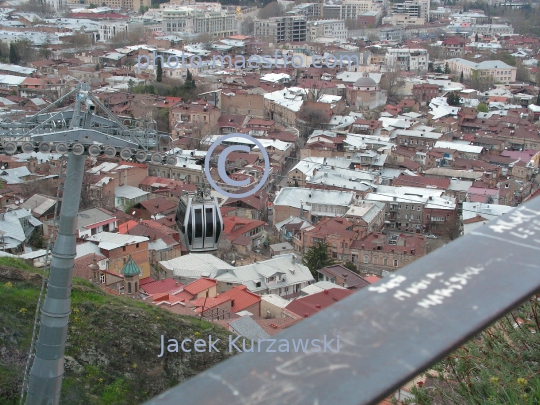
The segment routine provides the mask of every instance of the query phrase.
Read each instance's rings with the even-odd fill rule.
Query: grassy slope
[[[210,334],[223,342],[227,340],[227,332],[222,328],[208,322],[188,317],[180,317],[169,312],[136,300],[109,296],[87,281],[74,279],[72,297],[72,312],[70,318],[66,355],[74,358],[66,360],[66,373],[64,377],[61,403],[93,405],[109,404],[119,405],[137,404],[167,389],[215,364],[228,356],[222,345],[220,353],[174,353],[158,358],[161,334],[168,338],[205,338]],[[0,404],[17,404],[26,358],[30,344],[34,315],[41,282],[16,281],[0,278]],[[0,266],[18,267],[31,272],[38,270],[14,259],[0,258]]]

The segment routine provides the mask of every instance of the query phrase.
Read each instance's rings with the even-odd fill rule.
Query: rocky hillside
[[[176,339],[206,337],[210,334],[220,339],[222,344],[228,339],[226,330],[208,322],[193,318],[180,316],[136,300],[109,296],[87,281],[74,279],[72,297],[72,309],[66,353],[66,373],[64,377],[61,404],[122,405],[138,404],[208,368],[229,356],[224,345],[218,345],[221,353],[169,353],[158,359],[161,335]],[[41,278],[32,267],[12,259],[0,258],[0,404],[17,404],[27,355],[30,344],[34,315],[41,282]]]

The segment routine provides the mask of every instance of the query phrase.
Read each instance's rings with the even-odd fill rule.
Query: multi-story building
[[[252,93],[246,90],[236,90],[224,89],[221,93],[221,112],[224,114],[236,114],[262,118],[264,117],[264,98],[263,94]]]
[[[513,34],[513,28],[511,25],[501,24],[484,24],[478,25],[473,26],[473,31],[479,35],[508,35]]]
[[[436,233],[447,236],[453,234],[456,217],[456,210],[457,206],[455,198],[443,195],[445,190],[419,187],[405,187],[379,186],[376,192],[371,193],[366,196],[366,200],[383,202],[387,203],[386,222],[389,228],[419,233],[426,230],[430,233]]]
[[[322,37],[346,40],[348,30],[346,29],[344,20],[318,20],[316,21],[310,21],[307,23],[308,31],[308,40],[313,40],[317,38]]]
[[[163,10],[163,32],[180,32],[190,34],[208,33],[214,36],[227,36],[236,34],[238,30],[238,22],[236,19],[236,14],[223,11],[200,12],[187,7]]]
[[[387,49],[386,60],[387,65],[406,71],[426,72],[428,68],[429,58],[428,51],[424,49],[398,48]]]
[[[389,21],[391,25],[398,27],[404,27],[414,25],[424,25],[425,23],[424,18],[415,16],[411,16],[408,14],[392,14],[392,17],[386,17],[383,22]]]
[[[301,230],[299,234],[293,239],[295,250],[305,254],[309,248],[320,242],[325,242],[329,244],[329,250],[333,258],[346,262],[351,260],[350,248],[354,240],[358,239],[359,233],[352,231],[353,223],[341,218],[325,218],[314,226]]]
[[[141,278],[150,277],[150,267],[148,245],[149,241],[148,237],[124,234],[106,232],[102,232],[89,236],[86,240],[94,243],[99,246],[101,254],[107,258],[107,270],[120,275],[122,269],[130,258],[134,261],[141,271]]]
[[[296,5],[290,13],[297,14],[301,14],[309,18],[318,18],[322,16],[322,3],[305,3]]]
[[[341,18],[341,14],[342,6],[339,4],[324,4],[322,7],[322,13],[324,18],[327,19],[339,19]]]
[[[453,75],[458,75],[462,73],[465,79],[476,75],[480,78],[492,78],[497,82],[501,82],[505,83],[514,82],[516,79],[517,68],[509,65],[499,60],[491,60],[478,63],[472,62],[465,59],[457,58],[453,58],[446,61],[448,63],[450,70]]]
[[[402,42],[403,34],[403,29],[398,27],[395,27],[391,28],[385,28],[380,30],[379,33],[379,37],[380,41],[396,42],[398,43]]]
[[[439,93],[439,88],[437,84],[432,84],[424,83],[422,84],[417,84],[413,85],[413,91],[412,89],[413,94],[417,99],[421,103],[429,103],[433,98],[438,97]]]
[[[307,90],[295,87],[286,89],[264,94],[264,99],[265,119],[271,120],[280,125],[289,126],[295,125],[297,120],[299,117],[299,113],[306,97]]]
[[[307,41],[307,18],[304,16],[294,16],[273,17],[267,20],[254,20],[254,33],[257,38],[271,42],[277,43],[286,42],[298,42]]]
[[[346,214],[351,204],[356,201],[354,192],[327,190],[321,190],[297,187],[284,187],[278,193],[274,201],[274,224],[283,221],[291,216],[295,216],[315,222],[327,217],[338,217]]]
[[[109,41],[117,35],[126,35],[130,32],[132,32],[137,29],[143,29],[143,23],[131,23],[119,21],[101,21],[99,24],[99,41]]]
[[[464,38],[458,37],[450,37],[442,41],[442,46],[444,57],[457,57],[459,58],[465,56],[465,47],[467,42]]]
[[[391,14],[404,14],[408,15],[412,17],[422,17],[422,7],[420,3],[410,1],[406,1],[402,3],[396,3],[392,4],[391,9]]]
[[[341,19],[346,20],[356,20],[361,13],[372,10],[373,6],[373,2],[370,0],[345,0],[341,6]]]
[[[418,259],[427,253],[425,237],[420,235],[385,235],[381,233],[373,233],[362,239],[353,242],[351,249],[352,261],[362,273],[372,273],[381,274],[383,270],[390,271],[395,271]]]
[[[99,2],[96,0],[87,0],[85,4],[95,4],[99,6],[109,7],[115,9],[124,9],[133,10],[138,12],[141,7],[151,7],[151,0],[100,0]],[[63,0],[51,0],[51,2],[55,2],[63,5]],[[66,2],[71,3],[71,0]]]

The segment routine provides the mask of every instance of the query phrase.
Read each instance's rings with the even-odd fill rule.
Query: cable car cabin
[[[210,197],[203,197],[192,195],[182,195],[180,199],[176,214],[176,221],[186,247],[191,252],[204,252],[217,250],[220,236],[223,231],[223,222],[217,199]]]

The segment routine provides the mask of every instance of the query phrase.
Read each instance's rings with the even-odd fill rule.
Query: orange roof
[[[118,226],[118,232],[121,234],[125,234],[129,231],[127,230],[131,229],[139,224],[137,222],[133,220],[129,220],[129,221]]]
[[[194,296],[194,295],[186,291],[181,291],[181,292],[174,294],[172,294],[170,295],[175,297],[177,301],[183,302],[187,302],[191,300]]]
[[[377,276],[371,275],[373,276],[370,276],[362,277],[371,284],[372,284],[380,280],[381,279]]]
[[[189,284],[184,287],[184,291],[187,292],[192,295],[195,295],[212,287],[216,285],[217,285],[217,281],[213,279],[205,278],[203,277]]]
[[[243,286],[237,286],[221,294],[220,297],[225,297],[230,298],[233,302],[234,312],[236,313],[241,311],[248,307],[261,301],[261,297],[259,295],[252,293],[248,291],[246,286],[242,285]]]
[[[196,312],[198,313],[202,312],[203,306],[205,311],[212,308],[216,307],[226,302],[231,300],[232,298],[221,295],[213,298],[209,298],[203,297],[193,300],[190,304],[197,307]]]

